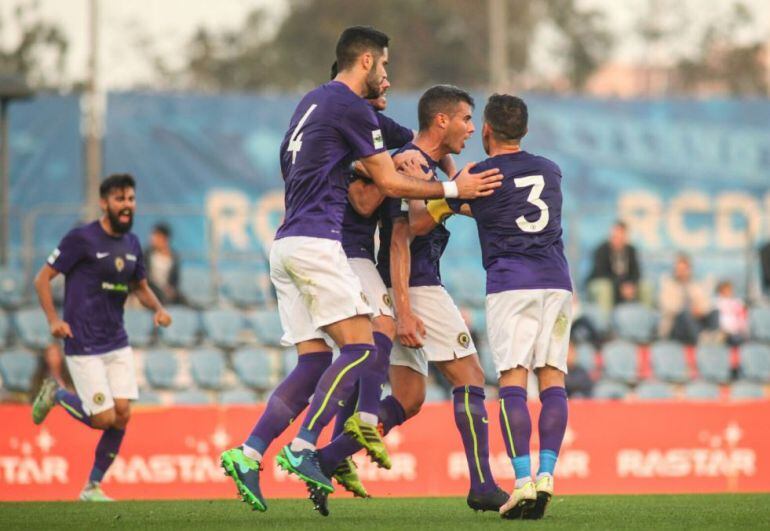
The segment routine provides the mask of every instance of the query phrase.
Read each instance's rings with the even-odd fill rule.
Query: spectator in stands
[[[626,224],[618,220],[612,227],[608,240],[603,243],[595,250],[592,271],[590,275],[587,287],[592,299],[608,312],[618,303],[634,301],[639,298],[639,290],[640,270],[635,249],[628,241],[628,232]]]
[[[171,247],[171,229],[166,223],[158,223],[152,229],[150,237],[150,247],[144,252],[148,282],[150,287],[163,305],[181,303],[181,296],[178,290],[179,280],[179,260],[177,255]]]
[[[715,306],[719,314],[719,327],[721,331],[725,336],[728,344],[735,346],[745,341],[748,335],[748,320],[747,309],[743,301],[739,298],[735,296],[732,282],[728,280],[723,280],[717,285]]]
[[[761,248],[759,252],[760,257],[761,277],[762,289],[764,294],[770,296],[770,241],[763,246]]]
[[[575,344],[570,341],[568,352],[567,363],[568,371],[565,378],[565,386],[568,397],[573,398],[589,398],[592,394],[594,383],[588,371],[582,366],[577,363],[577,357]]]
[[[662,337],[677,340],[687,344],[695,344],[698,340],[700,334],[705,331],[713,332],[718,330],[718,312],[712,308],[708,291],[704,284],[693,279],[691,262],[688,256],[680,253],[675,260],[673,278],[667,277],[662,280],[659,293],[659,307],[661,314],[659,333]]]

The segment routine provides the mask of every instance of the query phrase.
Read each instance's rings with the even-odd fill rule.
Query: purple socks
[[[517,480],[526,480],[531,477],[530,440],[532,428],[530,415],[527,406],[527,390],[517,386],[507,386],[501,388],[499,392],[500,408],[500,423],[507,452],[513,466]]]
[[[125,429],[121,430],[114,428],[109,428],[103,432],[96,448],[94,464],[89,477],[89,481],[95,483],[99,483],[114,460],[119,451],[125,433]]]
[[[487,414],[484,402],[485,397],[483,388],[475,386],[467,385],[454,388],[453,393],[454,416],[456,425],[461,435],[469,468],[472,492],[485,492],[496,487],[489,465],[488,422]]]
[[[378,413],[383,384],[387,381],[390,358],[390,354],[392,347],[392,341],[385,335],[379,332],[375,332],[374,337],[377,353],[375,358],[368,366],[361,376],[359,387],[359,395],[357,411],[368,413],[376,416]]]
[[[56,400],[67,412],[70,416],[88,426],[91,427],[91,422],[90,417],[83,408],[82,402],[76,394],[70,392],[63,388],[59,388],[56,392],[55,396]]]
[[[568,418],[568,410],[567,395],[565,389],[561,387],[550,387],[539,393],[542,407],[539,419],[540,457],[538,476],[542,474],[549,474],[553,475],[557,459],[564,436]]]
[[[317,352],[300,355],[296,366],[292,371],[275,389],[269,399],[265,410],[244,445],[263,455],[268,447],[308,405],[308,400],[313,393],[321,375],[329,368],[332,360],[332,352]]]

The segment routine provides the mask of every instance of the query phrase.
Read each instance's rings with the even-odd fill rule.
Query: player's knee
[[[120,429],[125,429],[131,417],[131,412],[129,408],[124,409],[126,410],[116,411],[115,419],[113,423],[113,427]]]
[[[415,416],[419,413],[421,409],[425,399],[425,395],[413,395],[406,402],[401,404],[404,409],[405,415],[407,419],[411,418]]]
[[[91,416],[91,427],[101,430],[106,430],[113,426],[116,417],[114,408],[96,414]]]
[[[374,332],[378,332],[386,336],[392,340],[396,334],[396,324],[394,319],[388,316],[383,316],[376,317],[373,321],[373,326]]]
[[[536,370],[536,374],[538,379],[539,387],[541,391],[550,387],[565,387],[565,374],[560,370],[551,366],[545,366]]]

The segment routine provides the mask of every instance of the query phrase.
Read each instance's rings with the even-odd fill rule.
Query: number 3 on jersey
[[[292,164],[296,163],[296,158],[302,146],[302,137],[303,135],[300,131],[310,115],[316,108],[318,104],[312,104],[301,118],[294,130],[291,136],[286,150],[292,153]]]
[[[540,197],[544,188],[544,179],[542,175],[535,175],[513,179],[514,183],[517,188],[532,186],[527,199],[528,203],[533,205],[540,209],[540,215],[538,219],[534,221],[529,221],[522,215],[515,220],[519,228],[523,231],[529,233],[534,233],[542,231],[548,223],[549,219],[549,211],[547,205]]]

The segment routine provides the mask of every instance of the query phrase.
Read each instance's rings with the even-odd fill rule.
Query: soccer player
[[[477,223],[484,267],[487,273],[486,288],[487,333],[500,385],[500,419],[507,450],[516,474],[516,486],[510,498],[499,510],[504,518],[538,519],[542,517],[553,494],[553,473],[567,424],[568,409],[565,380],[570,329],[572,288],[569,269],[563,250],[561,219],[562,200],[560,168],[552,161],[521,150],[520,143],[527,131],[528,109],[519,97],[496,94],[490,97],[485,109],[482,136],[484,148],[489,157],[474,169],[500,168],[504,175],[503,187],[492,196],[468,201],[453,200],[432,202],[429,208],[438,220],[448,213],[447,206],[457,213],[467,204]],[[542,406],[538,426],[540,442],[539,467],[535,482],[531,476],[530,453],[531,418],[528,411],[526,385],[529,370],[534,372],[538,379]]]
[[[142,304],[154,312],[155,326],[169,326],[172,320],[150,288],[146,278],[141,246],[138,237],[130,232],[135,210],[135,180],[128,174],[118,174],[107,177],[100,185],[100,205],[104,215],[100,219],[72,230],[65,236],[37,274],[35,285],[41,306],[47,318],[53,336],[64,340],[67,365],[76,389],[76,395],[58,386],[53,379],[46,380],[34,402],[32,414],[35,425],[42,423],[54,405],[59,404],[76,420],[91,428],[104,431],[96,447],[94,464],[87,483],[79,497],[85,501],[112,501],[102,491],[100,483],[119,451],[130,416],[130,401],[139,398],[133,354],[123,323],[123,307],[129,292],[133,292]],[[51,295],[50,281],[59,274],[65,275],[65,294],[63,319],[59,318]]]
[[[265,412],[243,446],[224,451],[221,462],[227,474],[233,478],[243,499],[257,510],[267,510],[259,486],[259,471],[265,449],[306,406],[309,398],[313,397],[297,437],[279,452],[277,463],[306,482],[312,495],[335,490],[320,468],[316,448],[317,437],[350,396],[357,381],[379,352],[374,344],[370,308],[357,276],[353,273],[340,243],[342,220],[347,199],[346,171],[352,161],[358,158],[370,176],[386,195],[417,198],[464,197],[472,198],[493,193],[500,180],[497,170],[473,174],[467,166],[453,183],[428,182],[398,174],[386,149],[374,111],[364,98],[378,97],[388,62],[388,36],[372,28],[356,26],[344,30],[335,49],[339,73],[335,79],[307,93],[296,107],[280,150],[282,174],[284,178],[286,214],[270,252],[271,279],[276,289],[285,345],[295,345],[300,358],[297,366],[272,393]],[[351,431],[380,465],[387,465],[387,451],[375,427],[358,415],[351,417]],[[340,347],[340,356],[333,363],[327,335]]]

